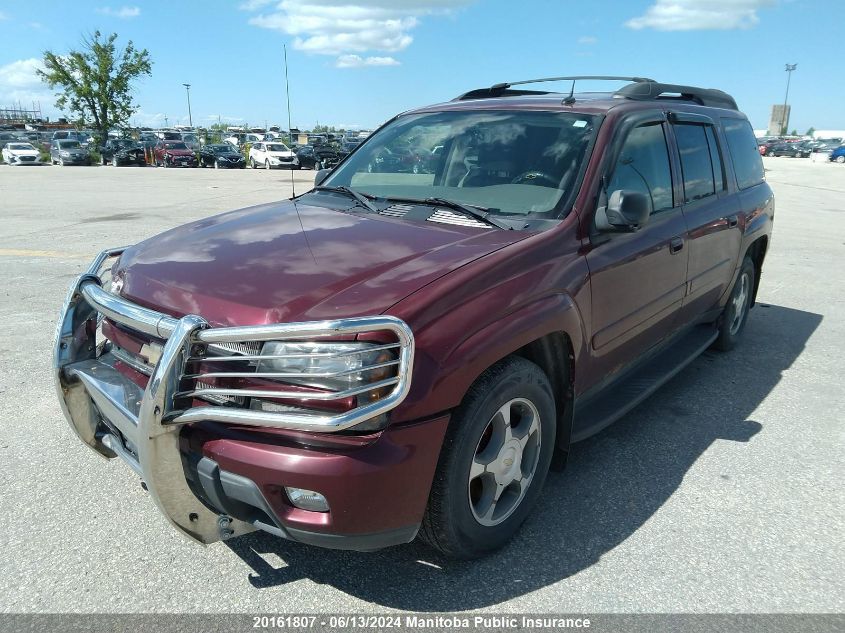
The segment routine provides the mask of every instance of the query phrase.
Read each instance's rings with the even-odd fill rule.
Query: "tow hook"
[[[218,528],[219,533],[221,540],[226,540],[230,538],[234,535],[234,531],[231,527],[232,522],[232,518],[226,515],[220,515],[217,520]]]

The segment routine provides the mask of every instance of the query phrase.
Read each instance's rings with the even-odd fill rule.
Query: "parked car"
[[[4,148],[7,143],[14,142],[18,142],[22,141],[19,135],[15,132],[10,132],[6,131],[4,132],[0,132],[0,148]]]
[[[23,142],[10,142],[3,145],[2,154],[4,162],[9,165],[30,165],[41,164],[40,153],[31,143]]]
[[[223,139],[223,141],[232,145],[237,148],[239,148],[246,144],[251,144],[261,142],[264,140],[264,135],[260,135],[255,133],[235,133]]]
[[[109,139],[101,148],[100,152],[102,165],[112,164],[113,166],[132,165],[146,166],[145,148],[143,144],[132,139]]]
[[[51,145],[56,141],[63,140],[74,140],[78,142],[80,147],[88,149],[87,148],[90,142],[90,137],[87,133],[70,130],[58,130],[54,132],[53,131]]]
[[[196,167],[198,163],[195,153],[181,140],[176,141],[164,140],[158,142],[153,151],[156,166],[165,167]]]
[[[845,145],[841,145],[832,151],[830,155],[830,161],[840,163],[845,163]]]
[[[202,147],[200,140],[195,133],[181,133],[181,139],[188,147],[190,149],[195,152],[199,152]]]
[[[221,144],[209,144],[204,146],[200,152],[199,157],[199,167],[213,166],[215,168],[244,168],[246,165],[246,159],[229,143],[223,143]]]
[[[304,145],[296,148],[295,151],[297,158],[302,168],[309,169],[321,169],[335,166],[343,156],[333,145]]]
[[[636,79],[604,97],[563,93],[526,94],[502,84],[471,91],[453,101],[404,113],[391,120],[334,170],[317,173],[315,188],[291,200],[205,218],[123,249],[105,250],[72,286],[58,327],[53,368],[64,412],[81,440],[104,457],[120,457],[139,473],[156,505],[179,531],[204,544],[257,529],[302,543],[352,550],[372,550],[421,538],[448,556],[471,558],[503,546],[516,532],[537,503],[549,468],[562,468],[573,443],[592,436],[622,416],[710,347],[727,351],[741,342],[755,299],[773,225],[774,204],[750,123],[725,92]],[[434,174],[368,171],[373,158],[415,137],[427,148],[442,146]],[[742,360],[737,375],[754,371]],[[109,270],[110,281],[91,278]]]
[[[786,142],[772,145],[768,147],[766,155],[771,157],[786,156],[796,158],[808,157],[812,152],[811,150],[800,143],[790,143]]]
[[[251,168],[262,167],[266,169],[281,168],[300,169],[300,163],[295,153],[288,148],[285,144],[278,142],[262,142],[252,144],[249,151],[249,164]]]
[[[78,140],[54,140],[51,144],[50,152],[51,162],[54,166],[57,164],[61,166],[72,165],[91,165],[91,157],[87,149],[83,148]]]

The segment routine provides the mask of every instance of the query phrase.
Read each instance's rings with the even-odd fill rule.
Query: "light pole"
[[[782,117],[782,136],[787,134],[788,121],[787,110],[789,89],[791,77],[791,73],[797,69],[797,64],[791,64],[787,63],[784,67],[788,77]]]
[[[193,126],[192,123],[192,119],[190,99],[190,89],[191,85],[188,83],[184,83],[182,84],[186,89],[187,101],[189,117],[189,125],[192,129]]]

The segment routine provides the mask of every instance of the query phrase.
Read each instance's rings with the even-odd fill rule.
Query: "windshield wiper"
[[[429,197],[424,199],[402,198],[395,198],[389,197],[388,200],[399,202],[433,205],[445,207],[462,212],[470,216],[481,220],[501,229],[508,230],[513,230],[513,227],[506,224],[496,219],[487,208],[475,205],[470,205],[449,199],[437,197]]]
[[[360,193],[346,186],[318,186],[313,188],[314,191],[324,191],[340,193],[344,193],[353,198],[360,204],[372,212],[376,213],[380,210],[372,204],[369,199]]]

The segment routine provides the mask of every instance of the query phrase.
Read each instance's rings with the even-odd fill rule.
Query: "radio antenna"
[[[288,129],[288,144],[291,144],[291,119],[290,96],[288,73],[288,69],[286,45],[284,43],[284,61],[285,69],[286,91],[287,107]],[[292,198],[296,198],[295,187],[295,181],[293,171],[293,166],[291,166],[290,172],[291,176]]]

